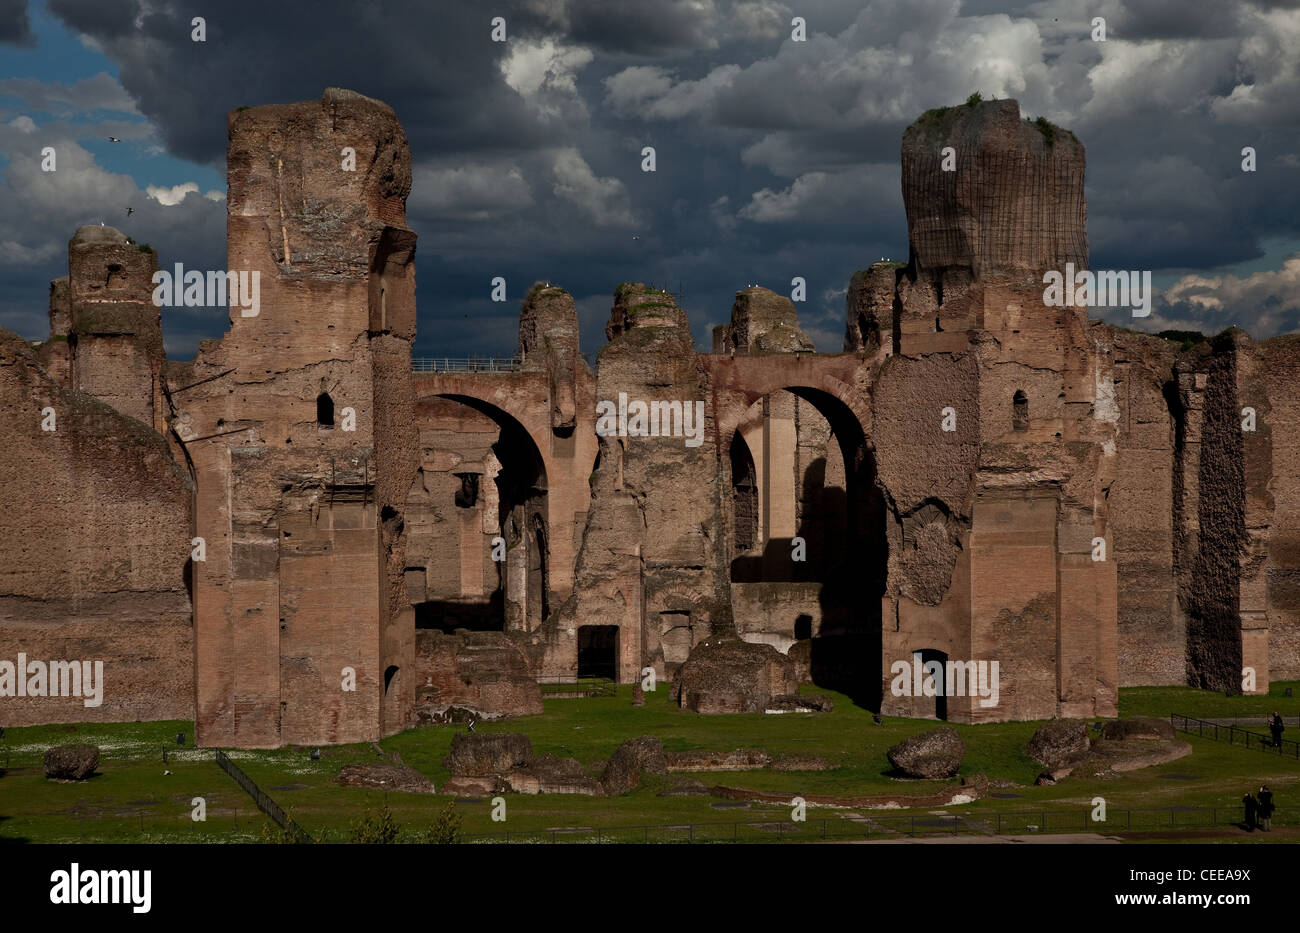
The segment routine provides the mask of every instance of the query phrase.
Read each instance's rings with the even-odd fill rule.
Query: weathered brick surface
[[[193,713],[193,642],[185,575],[190,549],[190,504],[193,487],[183,468],[174,462],[164,438],[91,396],[56,384],[22,340],[0,330],[0,421],[6,428],[0,448],[0,610],[0,659],[16,664],[20,651],[33,661],[103,661],[103,705],[86,707],[81,697],[0,697],[0,716],[11,725],[72,721],[124,721],[191,717]],[[47,422],[42,410],[51,408],[54,421]],[[42,431],[43,421],[56,429]]]
[[[193,362],[165,362],[150,277],[159,259],[109,227],[80,228],[69,245],[69,276],[50,285],[51,339],[35,347],[0,333],[0,465],[9,479],[0,490],[0,656],[104,659],[105,704],[0,698],[6,722],[196,717],[200,743],[263,746],[373,740],[420,721],[540,713],[538,679],[565,680],[598,668],[624,682],[677,676],[684,703],[707,713],[750,710],[808,677],[889,713],[969,721],[1114,715],[1120,685],[1178,683],[1239,690],[1242,666],[1255,669],[1257,689],[1300,668],[1300,461],[1292,447],[1300,421],[1300,337],[1254,342],[1238,331],[1192,347],[1090,321],[1083,309],[1045,306],[1042,273],[1088,267],[1083,146],[1067,131],[1023,121],[1013,100],[928,112],[904,133],[902,179],[911,248],[908,263],[877,262],[849,280],[844,354],[815,355],[790,299],[755,286],[741,290],[710,354],[699,354],[674,296],[635,283],[618,286],[595,372],[581,355],[573,297],[550,283],[535,284],[521,305],[517,371],[412,373],[415,234],[404,223],[411,154],[391,108],[334,88],[317,101],[236,111],[229,116],[229,269],[261,275],[260,313],[231,309],[227,335],[203,343]],[[892,664],[926,658],[999,663],[999,699],[892,695]],[[596,403],[705,402],[702,444],[676,437],[596,436]],[[723,636],[732,650],[755,664],[713,664],[700,644]],[[204,538],[207,558],[187,567],[191,536]],[[545,774],[518,772],[519,787],[543,788]],[[339,168],[343,146],[357,150],[357,172]],[[58,430],[41,431],[42,408],[56,410]],[[940,170],[945,145],[956,149],[956,172]]]

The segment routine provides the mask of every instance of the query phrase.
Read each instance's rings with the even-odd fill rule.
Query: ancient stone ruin
[[[539,713],[542,684],[598,677],[639,684],[645,671],[701,712],[755,711],[809,680],[883,713],[969,722],[1114,716],[1120,685],[1187,684],[1233,692],[1300,675],[1300,453],[1300,336],[1256,342],[1235,329],[1192,347],[1090,320],[1085,307],[1045,302],[1045,273],[1088,268],[1083,145],[1066,130],[1027,122],[1007,99],[930,111],[907,129],[901,146],[910,258],[872,264],[849,278],[843,353],[815,353],[790,300],[758,286],[741,290],[709,353],[698,353],[675,296],[634,282],[618,285],[594,369],[581,353],[574,299],[561,287],[539,282],[522,302],[516,360],[476,368],[414,365],[416,236],[404,219],[412,165],[405,134],[389,106],[333,88],[318,101],[243,109],[229,115],[228,272],[209,272],[205,285],[259,282],[257,305],[228,295],[230,329],[185,362],[165,359],[153,278],[161,257],[109,227],[80,228],[69,243],[69,275],[50,286],[50,339],[33,345],[0,331],[0,702],[6,724],[195,718],[199,745],[275,747],[374,740],[421,722]],[[82,676],[103,662],[102,702],[87,701]],[[532,777],[568,787],[561,763]],[[356,172],[339,169],[343,146],[356,149]],[[940,164],[944,146],[962,153],[955,172]]]

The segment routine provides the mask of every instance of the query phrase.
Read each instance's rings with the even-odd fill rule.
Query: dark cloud
[[[26,0],[0,0],[0,42],[25,47],[35,46],[35,38],[30,29]]]
[[[1300,78],[1300,19],[1293,5],[1236,0],[1200,5],[1162,0],[1100,0],[1094,9],[1063,0],[1008,5],[994,0],[798,0],[662,0],[626,4],[581,0],[513,0],[485,8],[473,0],[403,5],[373,2],[199,3],[128,0],[50,0],[51,12],[95,43],[117,65],[122,89],[170,155],[223,168],[226,112],[239,106],[317,98],[326,86],[346,86],[390,103],[406,127],[416,167],[408,220],[419,235],[420,354],[513,353],[519,300],[535,279],[562,284],[578,298],[585,349],[594,357],[615,284],[638,279],[681,290],[698,342],[707,346],[708,325],[726,320],[735,291],[754,281],[787,294],[794,275],[809,282],[800,320],[825,351],[839,348],[844,288],[852,272],[881,257],[907,258],[906,230],[897,173],[902,129],[924,109],[960,102],[971,92],[1019,99],[1025,117],[1042,115],[1076,131],[1087,147],[1090,233],[1093,267],[1205,273],[1262,255],[1266,239],[1300,240]],[[69,205],[29,206],[16,192],[0,216],[0,316],[11,327],[21,284],[42,314],[50,244],[64,243],[90,203],[65,191]],[[174,208],[152,202],[132,219],[168,262],[221,263],[223,205],[192,194]],[[178,314],[167,317],[168,342],[179,348],[224,331],[224,322]],[[1228,310],[1273,329],[1294,323],[1290,312],[1269,311],[1261,289],[1236,289],[1233,300],[1261,307]],[[22,87],[25,101],[73,96],[112,98],[113,88]],[[102,208],[140,192],[101,171],[85,183],[116,192]],[[1168,309],[1171,320],[1211,312],[1191,299]],[[490,302],[490,280],[499,274],[509,281],[509,303]],[[1099,44],[1088,36],[1092,15],[1106,16],[1111,37]],[[508,43],[491,42],[491,17],[506,16]],[[1259,172],[1240,172],[1241,148],[1258,150]],[[809,41],[789,41],[793,15],[807,19]],[[206,17],[207,42],[191,42],[191,18]],[[657,172],[641,172],[642,147],[656,148]]]

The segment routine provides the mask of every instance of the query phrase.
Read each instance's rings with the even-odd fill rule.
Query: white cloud
[[[59,244],[52,242],[48,242],[32,247],[27,246],[13,240],[0,241],[0,264],[24,266],[41,264],[58,258],[64,254],[65,247],[61,250]]]
[[[709,211],[714,222],[723,230],[729,232],[735,229],[738,224],[738,219],[730,212],[730,198],[724,195],[718,198],[710,204]]]
[[[413,192],[408,204],[408,209],[437,214],[441,218],[482,221],[500,215],[519,211],[534,205],[532,192],[519,167],[508,164],[493,165],[479,162],[466,165],[437,166],[427,165],[417,166],[414,173]]]
[[[730,25],[734,34],[743,39],[773,39],[789,34],[792,15],[790,8],[773,0],[748,0],[734,4],[732,9]]]
[[[742,70],[739,65],[724,65],[712,71],[700,80],[675,82],[671,71],[655,66],[635,66],[627,68],[605,79],[605,103],[618,115],[626,117],[639,116],[646,119],[673,120],[704,112],[722,89],[727,88]]]
[[[1240,326],[1256,337],[1265,337],[1294,328],[1300,312],[1300,253],[1287,258],[1279,269],[1265,270],[1242,276],[1228,274],[1215,276],[1197,274],[1185,275],[1158,295],[1153,329],[1169,328],[1217,331],[1229,326]]]
[[[739,211],[739,217],[758,223],[775,223],[807,218],[806,210],[825,186],[828,176],[822,172],[812,172],[799,177],[788,187],[780,192],[766,187],[752,194],[750,203]]]
[[[1238,75],[1243,76],[1230,93],[1212,101],[1212,111],[1216,117],[1231,123],[1280,122],[1295,119],[1300,113],[1300,95],[1296,92],[1300,79],[1300,9],[1281,9],[1265,10],[1246,8],[1243,12],[1243,19],[1251,33],[1240,44],[1236,62]]]
[[[32,78],[13,78],[0,81],[0,96],[14,96],[23,100],[26,109],[64,113],[80,113],[88,111],[104,110],[135,114],[139,113],[133,100],[118,81],[106,72],[68,84],[45,82]]]
[[[20,115],[10,121],[8,125],[22,133],[29,134],[35,132],[37,127],[34,121],[29,117],[25,115]]]
[[[576,74],[593,60],[593,53],[586,48],[561,44],[548,37],[541,40],[518,39],[510,41],[510,50],[499,66],[506,83],[540,114],[549,118],[560,116],[567,107],[586,111],[576,90]]]
[[[200,189],[196,182],[187,182],[172,187],[149,185],[146,189],[146,195],[164,206],[174,206],[180,203],[190,193],[199,193]]]
[[[637,223],[628,203],[627,191],[621,181],[613,177],[598,178],[576,148],[565,148],[557,152],[552,165],[554,178],[553,193],[558,197],[573,203],[599,225],[630,227]]]

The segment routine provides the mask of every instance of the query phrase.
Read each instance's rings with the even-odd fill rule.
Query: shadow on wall
[[[477,601],[465,600],[431,600],[415,604],[415,628],[420,629],[436,629],[450,634],[459,628],[474,631],[504,631],[504,593],[500,588],[491,593],[490,599]]]
[[[765,543],[761,554],[742,554],[731,562],[732,583],[819,583],[820,624],[805,612],[794,620],[795,641],[810,641],[812,683],[846,694],[859,706],[878,712],[881,704],[882,599],[885,589],[888,555],[884,499],[876,483],[875,462],[858,421],[841,401],[821,391],[791,388],[794,393],[814,405],[828,422],[842,454],[846,488],[826,485],[827,459],[813,459],[802,475],[802,507],[796,536],[804,540],[805,561],[792,560],[793,537],[774,538]],[[740,432],[735,433],[732,444],[734,547],[737,551],[756,540],[756,519],[750,515],[758,494],[752,457]]]

